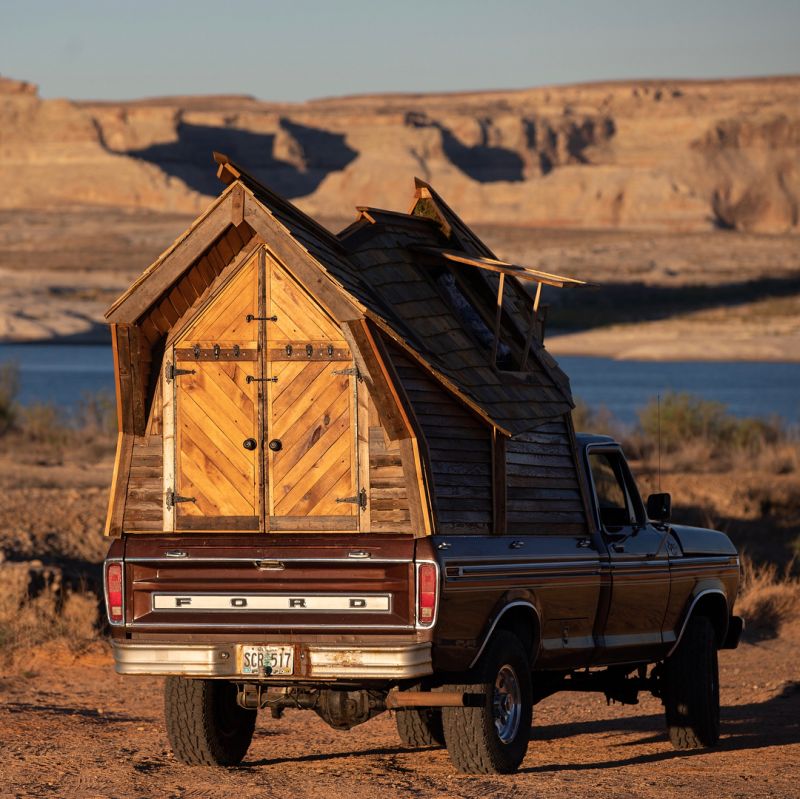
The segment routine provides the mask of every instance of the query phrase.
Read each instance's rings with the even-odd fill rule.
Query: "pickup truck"
[[[243,760],[260,710],[310,709],[341,730],[391,709],[405,745],[445,744],[457,768],[469,772],[512,772],[526,755],[533,704],[557,690],[603,691],[609,699],[632,703],[643,689],[663,698],[671,742],[680,748],[713,745],[718,737],[717,649],[736,645],[742,624],[733,614],[739,568],[736,550],[722,533],[669,524],[670,497],[659,493],[643,504],[620,447],[610,438],[574,435],[570,381],[545,348],[541,287],[578,288],[581,281],[498,260],[427,182],[417,180],[413,210],[406,214],[360,206],[355,222],[334,235],[218,153],[218,175],[228,187],[191,226],[107,311],[114,354],[119,436],[105,529],[112,542],[105,565],[106,600],[117,672],[166,676],[166,722],[174,753],[186,763],[233,765]]]
[[[231,765],[242,760],[251,741],[258,709],[269,709],[275,719],[286,709],[309,708],[337,729],[346,729],[388,709],[394,710],[401,742],[410,746],[446,745],[456,766],[467,772],[510,772],[517,768],[527,751],[533,704],[556,691],[601,691],[608,699],[635,705],[639,691],[649,691],[663,701],[670,742],[678,749],[713,746],[719,737],[718,648],[736,648],[743,622],[732,613],[740,574],[736,549],[722,532],[670,524],[670,495],[656,493],[643,504],[620,445],[605,436],[577,435],[582,479],[590,493],[594,523],[588,537],[444,534],[419,539],[394,535],[336,536],[133,536],[114,542],[106,560],[106,597],[111,619],[119,607],[126,623],[111,625],[118,672],[166,675],[166,722],[174,753],[186,762]]]

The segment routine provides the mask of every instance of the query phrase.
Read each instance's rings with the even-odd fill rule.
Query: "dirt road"
[[[361,797],[662,797],[677,794],[689,797],[800,797],[800,622],[778,639],[722,653],[723,737],[719,749],[708,753],[675,754],[665,739],[660,702],[648,696],[638,707],[607,705],[602,697],[582,695],[553,696],[536,707],[529,752],[519,775],[499,777],[457,775],[444,750],[400,748],[392,719],[387,714],[347,733],[332,731],[311,712],[288,712],[280,722],[261,714],[254,743],[241,769],[186,768],[172,758],[162,725],[161,680],[114,676],[107,653],[100,650],[77,661],[62,651],[41,650],[26,672],[0,681],[0,797],[206,797],[245,798]]]

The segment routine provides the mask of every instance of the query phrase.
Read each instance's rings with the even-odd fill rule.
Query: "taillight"
[[[123,606],[123,571],[122,564],[118,562],[111,562],[106,564],[106,577],[105,581],[106,593],[106,603],[109,621],[113,624],[119,624],[124,621]]]
[[[438,582],[436,565],[432,563],[419,563],[417,574],[417,625],[422,626],[429,626],[433,624],[436,610]]]

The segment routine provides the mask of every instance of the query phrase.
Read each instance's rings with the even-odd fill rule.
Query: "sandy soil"
[[[564,355],[596,356],[622,360],[671,361],[800,361],[800,295],[780,300],[770,300],[673,316],[669,319],[597,328],[580,332],[548,336],[546,343],[548,350],[556,357]]]
[[[603,697],[579,694],[553,696],[536,707],[529,752],[518,775],[509,776],[467,776],[455,773],[445,750],[401,748],[392,719],[386,714],[348,732],[334,732],[311,712],[289,711],[280,722],[260,713],[256,736],[243,766],[237,769],[186,768],[172,757],[163,727],[160,679],[115,676],[105,649],[76,660],[61,649],[40,650],[34,654],[24,674],[6,674],[0,683],[0,797],[264,797],[309,797],[346,796],[350,799],[380,796],[465,797],[658,797],[671,793],[715,799],[723,797],[797,797],[800,768],[800,675],[796,661],[800,624],[774,640],[721,653],[722,739],[717,750],[676,754],[665,739],[661,703],[645,696],[639,706],[606,705]]]
[[[539,229],[480,225],[478,232],[501,258],[590,281],[597,289],[568,291],[546,288],[543,301],[549,306],[547,346],[556,356],[571,354],[633,359],[800,360],[800,236],[715,232],[680,233],[614,230]],[[192,220],[186,215],[96,207],[65,206],[57,211],[0,210],[0,341],[109,341],[102,313],[129,284]],[[333,230],[341,229],[351,218],[322,220]]]

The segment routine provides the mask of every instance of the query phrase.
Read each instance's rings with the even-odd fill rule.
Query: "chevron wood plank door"
[[[165,500],[174,506],[175,530],[259,530],[261,526],[260,482],[259,477],[262,454],[260,429],[258,321],[247,317],[258,317],[258,257],[253,257],[221,289],[219,293],[175,343],[172,349],[174,368],[172,375],[175,417],[175,486]]]
[[[267,260],[266,329],[266,430],[268,469],[267,527],[272,530],[358,530],[360,504],[356,458],[355,413],[355,371],[351,353],[338,328],[304,290],[277,264]]]

